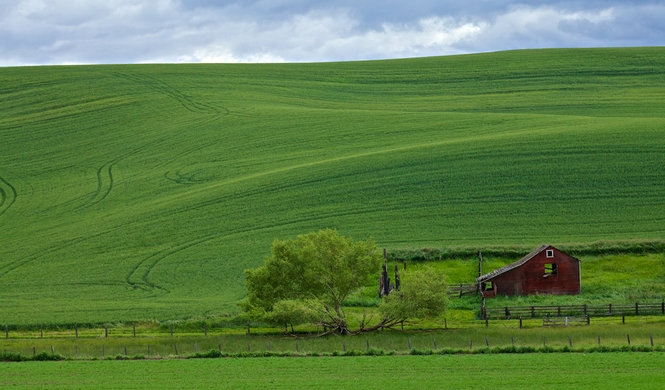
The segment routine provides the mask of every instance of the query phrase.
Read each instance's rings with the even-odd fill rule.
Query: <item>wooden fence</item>
[[[461,283],[448,286],[448,297],[461,297],[464,295],[475,295],[478,291],[478,285],[474,283]]]
[[[665,301],[658,303],[638,303],[626,305],[616,305],[612,304],[598,305],[575,305],[543,306],[518,306],[490,308],[484,308],[482,314],[483,319],[540,318],[549,317],[602,316],[665,315]]]

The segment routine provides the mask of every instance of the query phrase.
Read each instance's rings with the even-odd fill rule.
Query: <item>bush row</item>
[[[517,259],[521,258],[536,248],[524,246],[490,246],[488,247],[463,247],[441,248],[427,248],[387,249],[387,257],[389,261],[422,261],[464,259],[472,259],[477,257],[479,250],[483,256]],[[554,245],[559,249],[575,256],[589,255],[594,256],[607,255],[661,253],[665,252],[665,241],[660,240],[646,241],[601,241],[585,244],[568,244]]]
[[[411,349],[407,354],[416,356],[423,355],[499,354],[553,353],[596,353],[619,352],[665,352],[665,347],[661,346],[632,345],[616,346],[598,346],[582,348],[574,348],[567,346],[560,347],[544,346],[539,347],[529,346],[516,346],[483,347],[470,349]],[[336,357],[363,356],[391,356],[403,354],[392,350],[387,351],[380,349],[372,348],[365,351],[355,349],[346,351],[335,351],[331,353],[274,352],[268,351],[255,352],[227,353],[217,350],[212,350],[187,356],[171,356],[170,358],[205,359],[224,358],[248,358],[271,357],[317,357],[332,356]],[[50,361],[69,360],[60,354],[50,354],[45,352],[31,356],[26,356],[19,353],[3,352],[0,356],[0,361],[5,362]],[[105,360],[143,360],[147,358],[142,355],[130,356],[118,355],[105,358]]]
[[[67,359],[63,356],[58,354],[51,354],[44,352],[30,356],[23,355],[19,353],[3,352],[0,356],[0,361],[5,362],[13,362],[36,361],[57,361]]]

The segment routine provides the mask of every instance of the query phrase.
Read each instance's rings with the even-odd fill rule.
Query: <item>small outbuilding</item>
[[[581,292],[581,261],[549,245],[543,245],[521,259],[477,278],[482,296],[487,298],[499,295],[507,295],[511,296],[520,295],[545,294],[573,295]]]

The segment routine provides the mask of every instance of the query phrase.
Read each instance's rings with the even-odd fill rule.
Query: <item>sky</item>
[[[131,63],[327,62],[432,56],[533,48],[645,46],[664,46],[665,40],[665,0],[626,1],[508,0],[258,0],[102,0],[0,0],[0,66]]]

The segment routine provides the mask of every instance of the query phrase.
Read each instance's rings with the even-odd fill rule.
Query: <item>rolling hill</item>
[[[244,269],[261,265],[274,240],[329,226],[357,239],[373,237],[381,247],[520,245],[665,238],[665,48],[529,50],[429,58],[364,62],[299,64],[123,65],[0,68],[0,322],[14,324],[110,322],[149,319],[176,319],[235,312],[244,292]]]

